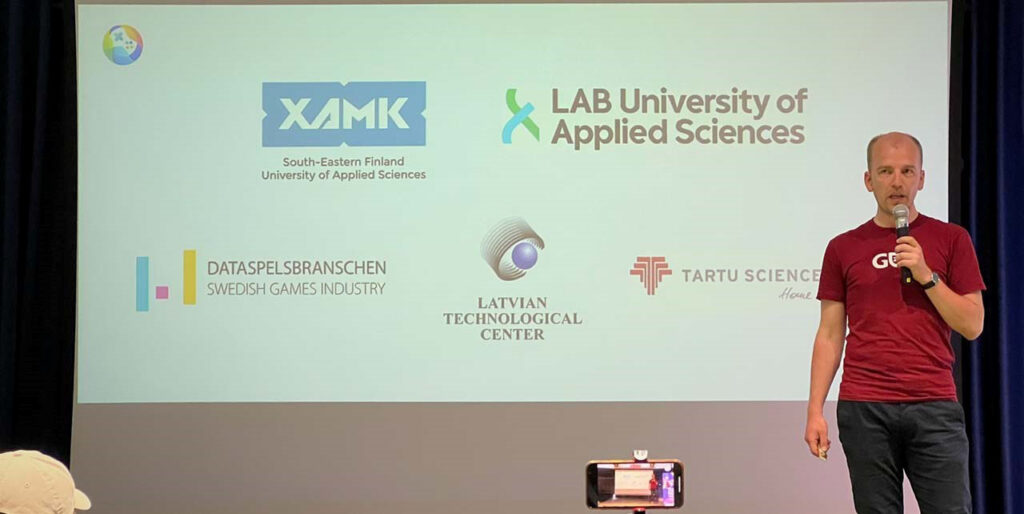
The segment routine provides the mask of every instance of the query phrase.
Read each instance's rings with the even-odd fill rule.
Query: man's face
[[[864,179],[867,190],[874,194],[880,210],[891,215],[894,207],[899,204],[904,204],[915,210],[914,200],[918,191],[923,189],[925,174],[921,167],[920,154],[914,142],[907,137],[899,134],[892,134],[878,139],[872,147],[871,169],[865,172]]]

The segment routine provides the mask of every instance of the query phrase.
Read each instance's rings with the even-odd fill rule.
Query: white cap
[[[76,488],[69,470],[59,461],[36,451],[19,450],[0,454],[0,513],[11,514],[72,514],[76,510],[87,510],[91,508],[91,502],[87,496]]]

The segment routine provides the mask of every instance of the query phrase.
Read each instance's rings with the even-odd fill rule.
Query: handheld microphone
[[[899,204],[894,207],[892,211],[896,221],[896,225],[897,237],[901,237],[909,235],[910,231],[909,226],[909,208],[903,204]],[[912,281],[912,274],[908,267],[900,266],[901,272],[901,282],[909,285]]]

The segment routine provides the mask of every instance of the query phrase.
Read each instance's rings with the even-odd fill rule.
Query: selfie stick
[[[637,449],[633,451],[633,458],[635,463],[647,462],[648,456],[648,451],[646,450]],[[634,514],[646,514],[646,509],[642,507],[632,509]]]

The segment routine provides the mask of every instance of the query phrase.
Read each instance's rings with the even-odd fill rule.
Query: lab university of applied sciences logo
[[[638,276],[646,291],[647,295],[654,295],[664,276],[673,274],[671,269],[670,269],[665,257],[639,256],[628,273],[633,276]]]
[[[138,30],[131,26],[127,25],[114,25],[104,36],[102,45],[104,53],[109,60],[115,64],[120,65],[125,65],[132,64],[140,58],[143,48],[143,43],[141,35]]]
[[[531,134],[535,140],[540,141],[539,132],[539,128],[536,124],[529,116],[535,109],[532,103],[527,103],[520,108],[516,99],[516,89],[508,89],[506,92],[506,104],[512,116],[506,123],[502,131],[502,142],[505,144],[511,144],[512,140],[512,133],[517,127],[521,126]]]
[[[511,217],[500,221],[489,230],[483,239],[481,245],[481,254],[483,258],[492,269],[498,278],[507,281],[517,280],[525,276],[528,270],[532,269],[536,264],[539,256],[539,250],[544,249],[544,242],[523,218],[517,217]]]
[[[426,120],[423,113],[426,108],[426,81],[404,82],[351,82],[344,84],[337,82],[263,82],[262,87],[262,147],[337,147],[344,144],[350,146],[425,146]]]
[[[182,286],[181,297],[183,305],[197,305],[197,286],[196,249],[183,250],[182,265]],[[151,296],[150,289],[150,256],[137,256],[136,261],[136,312],[148,312],[150,308],[150,300]],[[170,300],[170,285],[155,285],[153,289],[152,298],[158,301]]]

